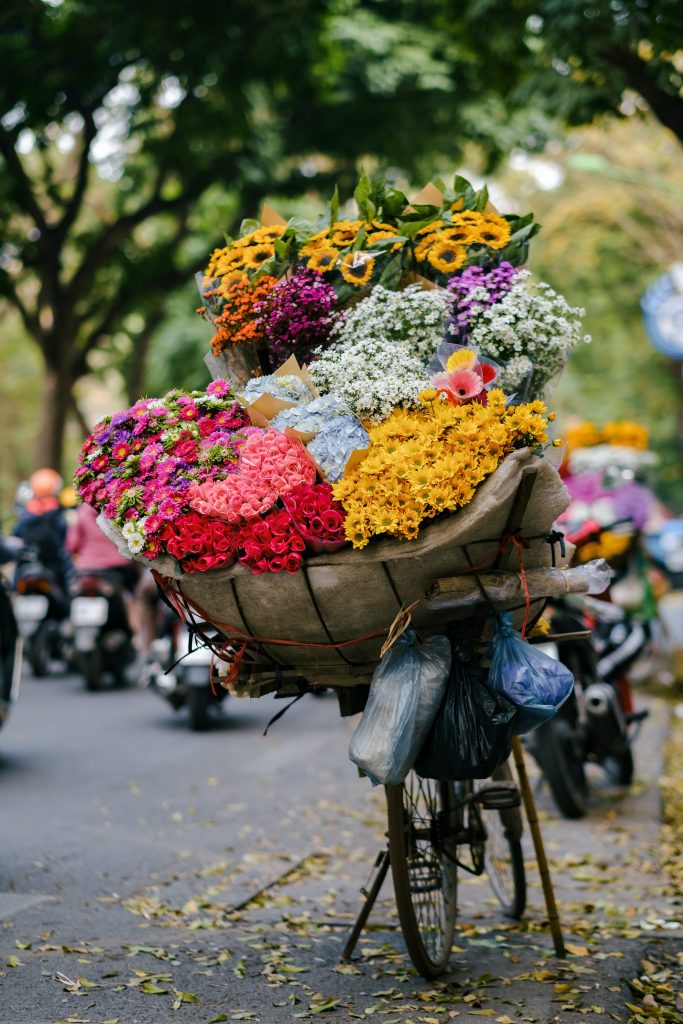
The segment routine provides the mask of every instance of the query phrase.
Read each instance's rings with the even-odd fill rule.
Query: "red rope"
[[[354,638],[338,642],[308,642],[278,638],[254,636],[230,624],[221,622],[207,613],[204,609],[176,588],[172,579],[152,570],[152,574],[180,618],[200,634],[215,656],[231,666],[226,680],[228,684],[237,680],[241,663],[250,646],[262,644],[311,649],[339,649],[384,636],[390,632],[391,625]],[[523,640],[530,612],[530,595],[523,562],[522,549],[529,546],[529,539],[520,537],[518,533],[507,533],[501,537],[496,547],[479,562],[457,571],[454,575],[466,575],[475,573],[488,564],[511,545],[517,550],[520,568],[520,575],[525,596],[525,614],[521,632]],[[202,629],[198,627],[195,616],[224,633],[227,638],[219,644]],[[421,598],[402,611],[411,612],[422,602]]]
[[[530,612],[530,604],[531,602],[526,573],[523,562],[522,550],[524,546],[529,546],[520,537],[514,534],[509,534],[509,542],[514,546],[518,554],[520,570],[520,577],[525,597],[525,612],[520,635],[522,640],[524,640]]]

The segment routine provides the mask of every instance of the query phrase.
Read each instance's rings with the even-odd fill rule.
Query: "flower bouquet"
[[[542,283],[532,288],[523,268],[529,240],[538,228],[532,216],[500,215],[488,204],[488,195],[457,176],[451,189],[438,182],[412,201],[385,182],[362,178],[356,191],[357,216],[340,219],[336,198],[318,225],[267,217],[264,223],[245,222],[238,238],[213,253],[201,281],[202,313],[213,325],[209,365],[216,377],[203,392],[174,391],[101,421],[85,443],[75,481],[81,498],[99,510],[101,525],[125,552],[155,568],[180,607],[217,625],[243,677],[306,678],[338,686],[368,681],[389,627],[401,608],[412,605],[415,626],[428,634],[444,621],[422,601],[431,580],[492,563],[518,566],[519,552],[500,543],[524,468],[534,467],[538,478],[522,524],[525,567],[541,567],[551,560],[545,536],[568,501],[551,459],[544,392],[581,336],[580,314]]]

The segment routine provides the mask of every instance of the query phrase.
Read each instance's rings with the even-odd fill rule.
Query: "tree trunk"
[[[74,381],[65,367],[46,366],[43,382],[43,389],[41,407],[41,420],[36,449],[36,467],[52,467],[61,472],[62,464],[64,437]]]

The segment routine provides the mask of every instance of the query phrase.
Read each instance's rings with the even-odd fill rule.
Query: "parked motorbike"
[[[36,678],[48,675],[55,661],[64,664],[68,661],[71,630],[68,617],[69,609],[69,599],[60,586],[54,573],[43,564],[35,548],[30,545],[22,546],[17,553],[14,584],[13,607],[19,632],[24,642],[26,658]]]
[[[10,707],[17,699],[20,685],[22,658],[22,643],[14,613],[12,602],[4,580],[0,575],[0,729],[7,719]],[[0,564],[13,559],[15,553],[0,540]]]
[[[645,548],[651,560],[665,575],[673,590],[683,590],[683,519],[672,518],[663,522],[661,526],[657,532],[646,535],[644,539]]]
[[[635,710],[627,671],[648,645],[648,631],[645,624],[608,599],[573,595],[549,602],[548,613],[552,626],[552,635],[557,635],[560,642],[550,641],[541,645],[545,653],[562,661],[574,674],[575,689],[556,716],[530,734],[528,744],[547,781],[558,809],[566,818],[580,818],[586,813],[588,802],[587,763],[598,763],[615,783],[629,786],[634,774],[633,746],[637,733],[648,712]],[[589,529],[568,539],[578,545],[594,538],[601,527],[591,523]]]
[[[147,684],[160,695],[177,711],[184,707],[188,707],[190,728],[194,731],[205,731],[210,727],[213,709],[218,708],[226,698],[228,692],[212,678],[212,652],[208,647],[196,644],[185,624],[169,609],[162,628],[162,635],[153,641],[150,661],[144,672]]]
[[[107,572],[90,570],[77,573],[71,588],[70,623],[73,631],[73,644],[79,669],[85,678],[86,689],[93,692],[100,690],[106,677],[110,678],[115,686],[127,685],[126,668],[134,659],[135,655],[122,588],[118,580]]]

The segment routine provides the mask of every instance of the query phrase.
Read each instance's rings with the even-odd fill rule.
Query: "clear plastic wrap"
[[[457,576],[434,581],[427,587],[427,596],[431,607],[440,608],[472,606],[487,601],[493,604],[503,604],[524,601],[526,588],[531,599],[542,597],[557,597],[575,593],[602,594],[610,582],[612,571],[605,559],[599,558],[573,568],[554,568],[546,567],[526,570],[524,584],[520,573],[511,571],[479,572],[476,580],[470,575]]]
[[[491,689],[484,680],[483,670],[475,668],[466,649],[456,644],[453,651],[452,666],[445,695],[426,740],[415,762],[415,769],[422,777],[440,780],[463,780],[473,778],[486,778],[509,757],[517,712],[516,706],[502,694]]]
[[[366,706],[360,721],[351,739],[349,750],[350,759],[371,779],[373,785],[401,783],[411,768],[429,730],[442,700],[451,665],[451,652],[449,640],[442,636],[429,637],[422,645],[417,644],[415,632],[408,630],[396,642],[385,655],[374,673]]]
[[[515,734],[521,734],[531,731],[554,715],[571,693],[574,685],[574,678],[570,670],[561,662],[550,657],[522,639],[519,633],[513,628],[510,613],[504,612],[496,615],[495,633],[490,645],[491,663],[489,674],[489,683],[492,689],[508,698],[519,709],[514,729]]]

